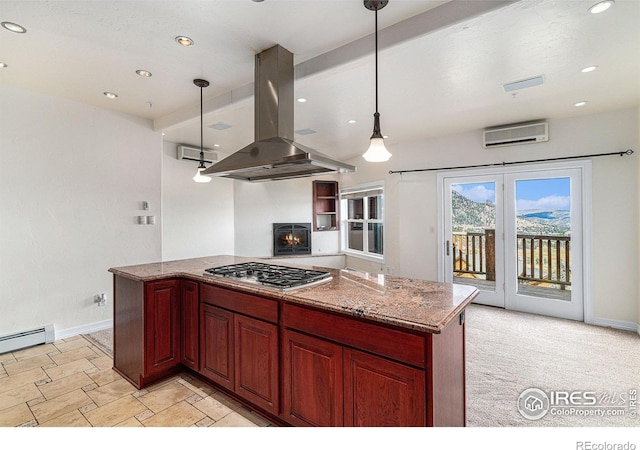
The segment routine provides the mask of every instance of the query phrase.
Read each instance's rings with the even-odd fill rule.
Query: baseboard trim
[[[102,321],[70,328],[63,330],[55,330],[55,340],[63,339],[75,336],[82,334],[87,334],[99,331],[113,327],[113,320],[111,319]]]
[[[594,318],[592,323],[595,325],[613,328],[628,331],[634,331],[640,333],[640,325],[633,322],[630,322],[617,320],[602,318]]]

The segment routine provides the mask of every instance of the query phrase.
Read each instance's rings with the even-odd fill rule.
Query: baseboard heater
[[[0,336],[0,354],[17,350],[41,344],[53,342],[55,338],[54,327],[52,323],[51,324],[25,331]]]

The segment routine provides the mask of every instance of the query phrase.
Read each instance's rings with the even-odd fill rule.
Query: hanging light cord
[[[375,97],[376,101],[375,108],[377,114],[378,112],[378,20],[377,18],[378,10],[376,7],[375,14]]]
[[[204,162],[203,141],[203,86],[200,86],[200,123],[201,121],[200,132],[201,143],[200,150],[200,167],[204,167]]]

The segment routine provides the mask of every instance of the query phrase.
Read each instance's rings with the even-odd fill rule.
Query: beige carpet
[[[531,426],[572,427],[595,426],[599,427],[640,426],[640,419],[631,417],[629,390],[640,391],[640,336],[636,333],[588,325],[577,322],[534,315],[471,304],[466,315],[467,395],[467,426]],[[599,409],[578,407],[580,411],[566,416],[552,415],[553,406],[543,418],[536,420],[525,419],[517,410],[517,401],[521,392],[529,388],[538,388],[550,395],[550,391],[590,391],[597,400],[597,406],[609,410],[613,404],[626,412],[624,416],[584,416],[585,410]],[[581,402],[582,394],[575,394]]]
[[[577,322],[509,311],[472,304],[466,314],[467,394],[467,425],[471,427],[517,427],[521,426],[568,427],[595,426],[599,427],[640,426],[640,417],[630,417],[629,392],[632,388],[640,391],[640,336],[635,333],[588,325]],[[521,392],[529,388],[538,388],[548,394],[552,391],[593,391],[601,409],[608,409],[613,404],[624,407],[625,416],[584,416],[577,412],[567,416],[553,415],[550,410],[542,419],[532,420],[524,418],[517,409],[517,402]],[[112,355],[112,329],[84,336]],[[583,411],[595,408],[575,408]],[[608,395],[609,401],[603,400]]]

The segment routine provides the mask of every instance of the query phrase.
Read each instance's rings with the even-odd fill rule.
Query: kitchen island
[[[330,272],[332,279],[317,284],[284,291],[280,289],[203,274],[208,268],[254,261],[278,264],[274,261],[224,255],[175,261],[111,268],[114,278],[114,369],[139,389],[183,370],[187,370],[279,424],[299,426],[465,426],[465,408],[464,309],[478,295],[474,287],[318,267],[308,268]]]

